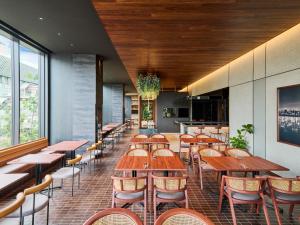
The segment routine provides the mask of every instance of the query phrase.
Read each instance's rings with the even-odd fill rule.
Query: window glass
[[[0,149],[10,146],[12,143],[12,55],[13,43],[11,39],[9,39],[5,33],[0,31]]]
[[[39,135],[39,83],[40,79],[39,72],[39,61],[40,53],[23,44],[21,44],[20,47],[20,107],[20,143],[22,143],[38,139]]]

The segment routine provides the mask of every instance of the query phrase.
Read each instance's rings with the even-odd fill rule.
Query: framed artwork
[[[281,87],[277,89],[277,113],[278,117],[277,132],[277,136],[278,142],[280,142],[297,146],[300,146],[300,84],[291,86]]]

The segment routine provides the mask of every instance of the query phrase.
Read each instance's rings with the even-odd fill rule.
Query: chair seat
[[[81,163],[86,163],[96,158],[95,157],[94,155],[90,156],[91,155],[87,155],[83,156],[83,157],[80,162]]]
[[[29,195],[27,195],[25,201],[22,206],[22,215],[25,216],[32,215],[33,213],[33,194]],[[38,212],[46,207],[48,203],[48,196],[41,194],[36,194],[35,197],[35,212]],[[20,216],[20,209],[17,209],[16,211],[6,217],[15,218]]]
[[[20,222],[19,218],[2,218],[4,219],[0,219],[0,225],[18,225]]]
[[[178,199],[184,199],[185,197],[185,196],[184,192],[172,192],[174,193],[168,192],[159,192],[158,190],[157,195],[157,197],[162,199],[166,199],[170,200],[175,199],[173,200]]]
[[[126,200],[131,200],[141,198],[144,196],[144,192],[142,190],[141,192],[129,193],[116,193],[115,196],[116,198]]]
[[[260,196],[257,194],[246,194],[235,192],[230,193],[232,194],[232,198],[239,200],[250,201],[254,201],[260,199]],[[228,193],[226,186],[225,188],[224,188],[227,193]]]
[[[289,201],[300,201],[300,195],[293,195],[282,193],[277,193],[279,192],[275,193],[276,199],[280,200]]]
[[[73,167],[64,167],[51,174],[52,178],[55,179],[62,179],[69,178],[73,176]],[[74,176],[80,173],[80,169],[75,167],[74,170]]]

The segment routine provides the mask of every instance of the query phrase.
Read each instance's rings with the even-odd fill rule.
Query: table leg
[[[138,171],[134,170],[132,172],[132,177],[137,177],[137,172]]]
[[[36,185],[40,184],[42,182],[41,175],[42,171],[41,170],[41,164],[36,164],[35,171],[36,181]]]
[[[164,177],[168,177],[169,173],[168,171],[163,171],[163,175]]]

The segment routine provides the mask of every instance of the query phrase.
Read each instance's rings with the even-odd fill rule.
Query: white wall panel
[[[265,44],[264,44],[254,49],[254,80],[260,79],[265,77],[265,61],[266,63],[265,56]]]
[[[253,51],[250,52],[244,55],[230,63],[229,83],[229,86],[234,86],[236,85],[245,83],[253,80]]]
[[[229,114],[230,132],[230,136],[235,135],[236,135],[236,130],[242,128],[240,127],[244,124],[249,124],[247,123],[253,124],[253,82],[248,82],[248,83],[231,87],[230,86],[229,97],[230,101],[229,108]],[[253,153],[253,135],[248,136],[249,146],[249,151]]]
[[[298,68],[300,68],[300,25],[298,25],[277,37],[273,39],[267,43],[266,54],[266,60],[267,76],[269,76]]]

